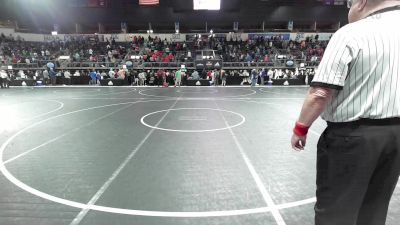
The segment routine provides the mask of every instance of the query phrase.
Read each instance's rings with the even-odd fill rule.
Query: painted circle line
[[[140,90],[138,93],[141,95],[152,97],[156,97],[160,98],[158,97],[167,98],[179,98],[176,96],[167,96],[157,95],[153,95],[144,93],[142,92],[148,91],[153,89],[146,89],[148,90],[144,89],[146,90]],[[222,98],[229,98],[244,97],[256,94],[257,92],[254,90],[250,90],[251,92],[247,94],[232,96],[219,96]],[[210,92],[198,92],[201,93],[206,93],[210,94]],[[208,98],[210,97],[205,97]],[[188,93],[187,91],[186,93]]]
[[[44,101],[55,102],[59,104],[59,107],[55,109],[45,113],[34,116],[36,117],[27,118],[26,120],[31,120],[36,119],[43,116],[56,112],[60,110],[64,107],[64,103],[56,100],[48,100],[40,99]]]
[[[183,90],[185,91],[178,90],[175,92],[180,93],[184,93],[185,95],[185,93],[189,94],[192,93],[196,94],[201,93],[209,94],[218,93],[218,90],[214,89],[210,89],[212,90],[211,92],[207,91],[206,92],[202,91],[187,91]]]
[[[19,105],[21,105],[27,103],[33,103],[39,101],[41,101],[54,102],[58,104],[58,107],[50,111],[36,115],[35,116],[22,119],[19,120],[23,121],[27,121],[31,120],[36,119],[43,116],[56,112],[60,110],[64,107],[64,103],[56,100],[38,99],[34,99],[31,101],[27,101],[19,103],[17,103],[7,106],[9,107],[13,107]],[[2,107],[1,105],[0,107]]]
[[[153,129],[154,129],[173,132],[192,133],[211,132],[225,130],[234,128],[239,126],[243,124],[246,120],[244,116],[238,113],[226,110],[209,108],[178,108],[176,109],[172,109],[156,111],[145,115],[140,120],[143,125]],[[152,115],[159,113],[170,111],[179,111],[182,110],[208,110],[224,112],[230,113],[240,117],[241,121],[237,124],[221,128],[212,129],[204,130],[184,130],[170,129],[153,126],[145,122],[145,118]]]
[[[72,89],[67,89],[63,90],[62,89],[58,90],[54,90],[53,93],[66,94],[71,94],[69,93],[78,94],[88,94],[96,92],[100,92],[100,89],[91,90],[79,91],[75,91],[75,89],[72,93],[71,90]]]
[[[90,97],[102,96],[109,95],[123,94],[135,92],[138,89],[134,88],[133,89],[129,91],[119,92],[102,93],[97,93],[93,95],[89,95],[91,94],[89,93],[88,92],[89,96]],[[78,95],[76,96],[71,96],[72,99],[81,97],[84,95]]]
[[[95,96],[109,95],[122,94],[131,93],[136,91],[138,89],[134,88],[133,89],[129,91],[119,92],[104,93],[96,94]]]
[[[0,170],[7,179],[15,185],[23,190],[36,196],[53,202],[72,207],[97,211],[118,214],[155,217],[165,217],[188,218],[215,217],[234,216],[254,214],[265,213],[269,212],[275,208],[267,207],[262,207],[250,209],[229,210],[194,212],[172,212],[160,211],[138,210],[119,208],[87,204],[69,200],[54,196],[48,194],[33,188],[19,180],[15,176],[9,172],[4,163],[4,152],[7,146],[17,137],[28,130],[43,123],[54,119],[81,112],[102,108],[122,105],[166,101],[175,101],[174,99],[153,100],[130,102],[119,103],[93,107],[73,111],[50,117],[32,124],[20,130],[7,139],[0,147]],[[293,202],[280,204],[275,206],[276,209],[282,209],[295,207],[316,202],[315,196],[311,198]]]

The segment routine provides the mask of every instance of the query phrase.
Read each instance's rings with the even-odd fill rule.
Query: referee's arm
[[[335,90],[328,88],[314,86],[316,87],[311,87],[305,100],[298,121],[299,124],[305,127],[310,127],[313,123],[321,114],[324,110],[328,102],[329,102],[335,91]],[[292,148],[298,151],[303,150],[306,143],[306,136],[301,136],[294,133],[291,140]]]
[[[293,135],[291,141],[292,148],[298,151],[303,150],[306,143],[307,133],[309,128],[312,124],[322,113],[336,92],[342,90],[345,84],[346,78],[348,74],[350,64],[358,54],[357,44],[354,39],[348,34],[347,29],[342,28],[333,35],[328,45],[317,72],[310,86],[311,87],[303,105],[302,111],[294,129]]]

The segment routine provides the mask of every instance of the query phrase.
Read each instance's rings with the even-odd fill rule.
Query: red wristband
[[[309,127],[303,125],[298,122],[297,121],[293,130],[294,134],[296,134],[298,136],[303,137],[301,136],[306,136],[308,132],[309,128]]]

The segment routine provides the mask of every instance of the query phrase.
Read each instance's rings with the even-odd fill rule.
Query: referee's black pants
[[[392,122],[379,122],[379,120],[364,120],[364,122],[358,123],[328,124],[328,128],[323,132],[318,143],[317,164],[317,201],[315,207],[315,225],[385,225],[389,202],[398,181],[400,173],[400,125],[398,121]]]

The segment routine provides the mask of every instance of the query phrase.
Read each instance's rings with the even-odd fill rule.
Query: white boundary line
[[[105,192],[111,184],[117,177],[126,166],[129,162],[136,154],[144,144],[147,140],[153,133],[156,129],[151,129],[149,133],[142,140],[131,153],[114,172],[112,175],[95,194],[90,200],[87,204],[89,206],[93,206],[100,198]],[[90,210],[89,208],[86,208],[81,210],[79,214],[74,218],[70,225],[76,225],[80,224],[80,223]],[[164,120],[170,111],[169,110],[173,109],[178,102],[179,100],[178,98],[171,107],[166,112],[162,118],[160,119],[156,125],[157,127]]]
[[[259,88],[259,91],[263,93],[269,93],[283,95],[298,96],[302,96],[303,94],[303,99],[304,99],[307,93],[280,93],[278,92],[265,90],[265,88]]]
[[[263,102],[259,102],[250,100],[248,101],[233,99],[226,99],[223,101],[234,101],[250,103],[260,104],[267,105],[271,105],[280,106],[280,104],[275,103]],[[312,129],[309,129],[309,132],[317,136],[318,138],[321,134],[317,132]],[[279,108],[277,108],[277,110],[282,111],[284,114],[285,112],[283,111]],[[293,118],[294,121],[297,118]],[[315,125],[314,123],[313,125]]]
[[[64,103],[56,100],[47,100],[41,99],[44,101],[46,101],[55,102],[59,104],[59,107],[51,111],[41,114],[38,115],[31,118],[23,119],[21,120],[26,121],[27,121],[39,118],[52,113],[56,112],[60,110],[64,107]]]
[[[74,114],[81,112],[97,109],[115,106],[133,104],[150,102],[157,101],[166,101],[164,100],[150,100],[146,101],[143,101],[129,102],[112,104],[99,106],[92,107],[69,112],[51,117],[37,122],[30,125],[20,130],[16,133],[14,134],[0,146],[0,167],[4,166],[4,158],[3,154],[5,149],[10,142],[18,136],[28,130],[39,125],[51,120],[69,115]]]
[[[40,145],[22,153],[7,160],[3,163],[6,164],[11,163],[11,162],[24,156],[40,148],[45,146],[62,138],[74,132],[78,131],[83,128],[87,127],[97,122],[114,114],[132,106],[134,104],[130,104],[130,105],[124,107],[120,109],[114,111],[98,118],[86,124],[73,129],[61,135],[47,141]]]
[[[253,214],[266,213],[271,211],[271,207],[264,207],[248,209],[213,211],[197,212],[175,212],[153,211],[136,210],[93,205],[89,205],[61,198],[44,193],[29,186],[19,180],[11,174],[5,166],[3,158],[5,149],[15,138],[28,130],[45,122],[68,115],[90,110],[115,106],[121,105],[141,103],[155,102],[172,101],[173,99],[165,99],[161,100],[153,100],[133,102],[119,103],[93,107],[78,110],[66,113],[48,118],[30,125],[30,126],[24,128],[13,135],[4,142],[0,147],[0,170],[7,179],[12,183],[23,190],[36,196],[53,202],[72,207],[83,209],[88,209],[98,211],[118,214],[142,216],[157,217],[189,218],[220,217],[246,215]],[[315,202],[315,197],[298,201],[276,205],[276,208],[281,209],[290,208],[312,203]],[[263,104],[280,106],[279,104],[267,103],[261,103]],[[229,101],[237,101],[248,102],[248,101],[230,99]],[[253,102],[257,104],[261,102]]]
[[[240,100],[304,100],[304,98],[284,98],[276,97],[256,98],[231,98],[219,97],[215,98],[211,97],[183,97],[179,99],[182,100],[210,100],[208,101],[217,100],[229,100],[233,99]],[[178,98],[176,97],[164,97],[166,98],[160,97],[156,97],[148,98],[150,97],[144,98],[146,97],[140,98],[126,97],[122,97],[116,98],[118,97],[112,98],[100,98],[80,97],[73,97],[69,98],[61,98],[64,99],[68,99],[85,100],[89,100],[93,99],[94,100],[135,100],[139,99],[141,100],[158,99],[171,100],[175,100]]]
[[[271,210],[271,212],[278,225],[286,225],[285,221],[284,221],[282,216],[274,203],[272,198],[268,192],[260,177],[256,171],[253,165],[248,157],[239,141],[232,129],[229,127],[229,123],[227,121],[224,115],[221,112],[221,116],[224,121],[226,125],[226,126],[230,128],[228,129],[245,163],[249,170],[249,171],[253,178],[267,205]],[[216,101],[215,103],[218,109],[219,107]]]
[[[234,112],[226,110],[217,109],[209,108],[178,108],[176,109],[172,109],[156,111],[148,114],[142,117],[140,121],[143,125],[153,129],[156,129],[166,131],[175,132],[190,133],[194,133],[211,132],[224,130],[229,129],[240,126],[241,125],[246,121],[245,117],[241,114]],[[210,110],[222,112],[227,112],[238,116],[242,119],[241,120],[240,122],[234,125],[222,128],[211,129],[205,130],[184,130],[170,129],[158,127],[158,125],[153,125],[155,126],[150,125],[145,122],[145,118],[152,115],[163,112],[175,111],[179,111],[180,110]]]
[[[147,90],[139,90],[138,94],[150,97],[167,98],[178,98],[176,97],[167,96],[155,95],[151,95],[143,93],[145,91],[149,91]],[[257,93],[256,91],[252,89],[247,89],[251,91],[251,93],[241,95],[231,96],[220,96],[223,98],[229,98],[244,97],[256,94]],[[209,94],[213,94],[211,93],[206,93]]]
[[[276,208],[280,210],[283,209],[295,207],[302,205],[310,204],[316,202],[316,197],[312,197],[314,198],[311,198],[295,202],[290,203],[286,203],[282,204],[276,206]]]

